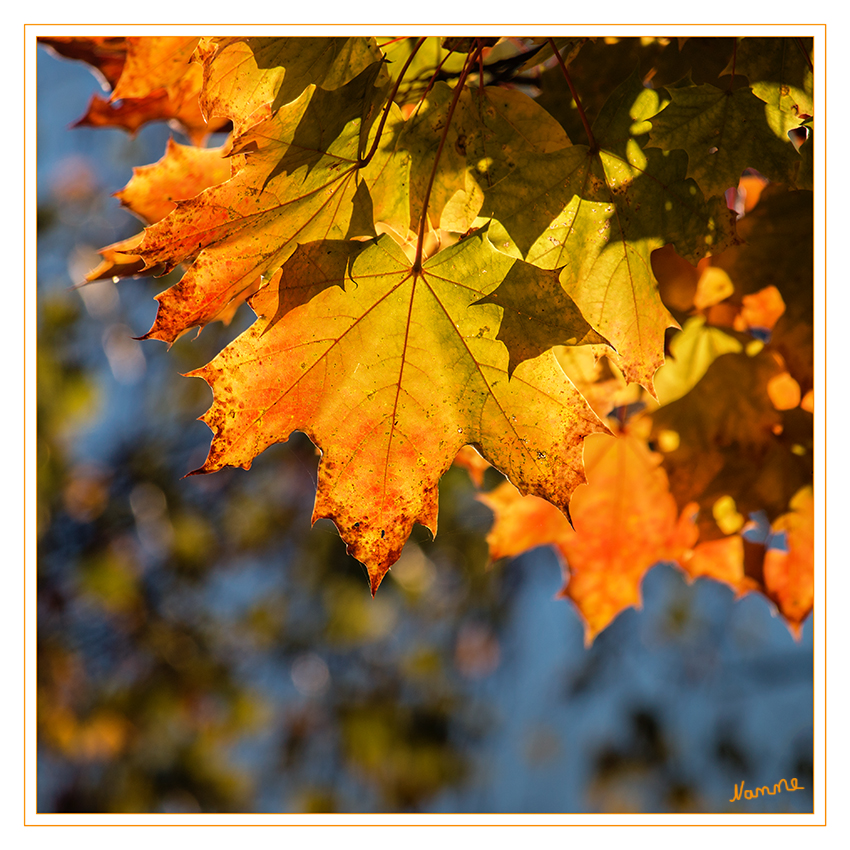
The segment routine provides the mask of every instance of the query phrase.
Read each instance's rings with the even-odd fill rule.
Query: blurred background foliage
[[[114,129],[69,128],[99,86],[86,67],[38,50],[38,808],[40,812],[626,812],[810,811],[812,806],[812,619],[797,644],[761,595],[734,600],[731,590],[707,580],[688,585],[674,567],[658,564],[644,580],[644,609],[626,611],[585,650],[581,623],[569,604],[553,598],[562,583],[555,555],[544,548],[488,569],[485,535],[492,521],[463,470],[452,468],[441,483],[440,531],[435,542],[420,528],[373,601],[362,566],[349,557],[329,521],[310,526],[318,456],[302,434],[265,452],[251,468],[182,479],[205,459],[210,431],[196,420],[211,400],[204,382],[179,376],[205,363],[252,321],[245,305],[228,328],[216,323],[167,347],[133,340],[148,329],[156,312],[152,296],[177,279],[105,282],[72,289],[97,262],[96,248],[132,235],[139,225],[111,196],[129,181],[132,167],[160,159],[170,130],[150,125],[133,137]],[[751,787],[793,777],[807,790],[749,802],[728,802],[738,781]],[[640,54],[640,43],[622,45],[624,66]]]

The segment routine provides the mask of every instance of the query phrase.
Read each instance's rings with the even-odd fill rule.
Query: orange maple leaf
[[[194,197],[207,188],[223,183],[231,176],[233,165],[231,160],[223,156],[222,148],[204,148],[182,145],[169,138],[165,154],[159,161],[151,165],[134,168],[132,178],[125,188],[116,194],[121,203],[145,222],[151,224],[161,220],[176,208],[176,202]]]
[[[201,113],[199,101],[203,75],[199,65],[190,61],[199,41],[199,37],[128,37],[124,42],[125,55],[118,80],[114,80],[116,70],[115,60],[105,66],[110,84],[114,81],[114,89],[109,100],[93,95],[85,115],[73,126],[119,126],[134,134],[142,126],[151,121],[161,120],[174,122],[196,145],[201,145],[209,134],[225,127],[228,121],[221,119],[207,121]],[[96,44],[90,51],[89,61],[105,63],[101,56],[105,48]]]
[[[524,263],[497,252],[481,233],[435,255],[417,275],[399,247],[386,235],[351,258],[340,254],[322,269],[324,284],[310,300],[284,312],[279,305],[286,298],[287,265],[282,272],[283,289],[265,286],[250,300],[259,320],[205,367],[190,373],[207,381],[214,390],[214,403],[203,419],[215,433],[208,458],[199,472],[212,472],[226,465],[249,467],[257,454],[297,429],[305,432],[322,451],[313,518],[332,518],[352,555],[367,566],[373,593],[400,553],[415,521],[436,532],[438,482],[464,444],[474,444],[484,457],[528,492],[542,494],[565,509],[575,488],[585,480],[581,462],[582,441],[589,434],[607,430],[562,372],[550,351],[520,364],[508,379],[508,351],[496,338],[501,308],[491,304],[471,305],[494,290],[515,265]]]
[[[553,544],[562,557],[566,583],[559,594],[573,601],[585,622],[585,639],[588,644],[625,608],[640,604],[640,584],[647,569],[661,559],[673,559],[695,540],[694,528],[686,521],[678,521],[677,509],[658,455],[651,453],[642,440],[625,432],[617,437],[597,435],[585,440],[585,466],[588,482],[577,489],[569,507],[575,528],[571,528],[567,518],[550,503],[532,496],[522,496],[508,483],[479,498],[493,509],[497,519],[488,538],[493,559],[516,554],[538,545]]]
[[[795,637],[799,638],[801,624],[813,607],[814,595],[814,501],[812,487],[806,487],[799,491],[791,501],[792,511],[779,518],[773,526],[774,531],[786,531],[788,550],[771,549],[767,551],[764,564],[764,580],[767,594],[774,600],[788,623]]]

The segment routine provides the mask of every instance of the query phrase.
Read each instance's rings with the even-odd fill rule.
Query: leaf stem
[[[731,73],[729,86],[727,90],[731,93],[734,82],[736,61],[737,55],[737,45],[739,39],[735,38],[733,44],[733,51]]]
[[[483,49],[483,45],[479,44],[473,53],[468,54],[466,63],[455,87],[453,97],[447,113],[445,126],[442,133],[435,157],[427,188],[424,194],[422,211],[419,224],[416,253],[413,265],[413,272],[416,276],[422,272],[422,257],[429,201],[435,178],[438,164],[446,141],[452,117],[458,102],[467,77]]]
[[[558,48],[557,47],[554,40],[550,38],[549,42],[561,68],[573,98],[586,133],[591,151],[595,151],[597,147],[590,125],[566,66]]]
[[[806,61],[811,71],[814,72],[814,68],[812,59],[805,47],[802,38],[796,37],[796,42]]]
[[[386,106],[382,115],[371,147],[367,155],[361,157],[358,163],[359,168],[365,167],[371,160],[375,154],[379,145],[385,124],[399,88],[404,76],[418,51],[427,39],[423,37],[418,40],[411,53],[401,70],[397,78],[393,89],[387,101]]]
[[[449,52],[440,61],[430,78],[423,93],[419,97],[414,113],[415,114],[422,105],[438,80],[443,65],[447,62],[451,55]]]

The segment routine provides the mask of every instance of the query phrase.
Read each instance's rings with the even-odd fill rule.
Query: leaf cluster
[[[301,430],[321,452],[313,521],[328,517],[369,574],[373,594],[418,522],[437,533],[439,479],[457,459],[480,476],[492,466],[508,480],[481,496],[497,515],[490,541],[493,559],[551,542],[563,556],[566,595],[579,607],[591,638],[625,607],[638,603],[641,577],[659,559],[673,559],[691,576],[709,575],[743,592],[759,589],[798,627],[812,606],[813,303],[811,150],[813,73],[810,39],[643,39],[134,37],[49,40],[53,50],[92,63],[112,88],[112,99],[91,107],[83,123],[137,127],[149,120],[175,121],[193,145],[170,144],[161,162],[137,170],[119,200],[148,225],[139,235],[102,250],[103,262],[89,279],[184,272],[179,282],[157,295],[158,316],[145,337],[172,343],[183,333],[230,317],[246,301],[257,316],[253,325],[206,365],[189,373],[209,383],[215,399],[203,419],[214,433],[209,455],[197,474],[250,464],[259,453]],[[218,129],[229,133],[220,148],[201,146]]]

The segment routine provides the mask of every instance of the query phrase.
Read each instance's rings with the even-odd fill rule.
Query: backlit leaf
[[[602,137],[615,152],[577,145],[535,158],[493,187],[481,212],[490,212],[496,217],[490,232],[496,246],[544,268],[561,268],[561,284],[593,328],[610,342],[616,352],[615,359],[627,379],[652,389],[653,375],[662,362],[664,329],[676,324],[659,297],[650,259],[652,252],[670,242],[691,262],[735,242],[732,215],[719,198],[706,202],[694,182],[685,179],[686,157],[643,148],[629,134],[632,123],[612,120],[603,115]],[[616,102],[631,99],[639,120],[647,108],[642,93],[631,79],[612,95]],[[638,119],[636,131],[643,132],[643,125]]]
[[[562,149],[570,143],[561,126],[529,97],[521,92],[492,87],[462,91],[456,106],[434,177],[429,202],[429,213],[434,226],[458,232],[468,231],[478,215],[488,218],[493,212],[485,203],[485,193],[510,175],[515,180],[521,180],[523,163],[526,158]],[[397,144],[397,150],[409,152],[411,159],[411,221],[416,221],[422,214],[421,204],[431,177],[431,171],[454,94],[453,89],[445,83],[438,83],[404,126]]]
[[[708,327],[702,317],[694,317],[685,324],[683,330],[675,336],[670,346],[671,354],[657,374],[655,382],[656,393],[661,404],[668,404],[685,395],[699,382],[713,361],[723,354],[742,351],[743,346],[738,340],[718,328]]]
[[[231,176],[231,161],[223,157],[221,148],[203,148],[181,145],[169,139],[165,155],[156,164],[134,168],[133,177],[124,189],[116,194],[122,204],[147,223],[158,222],[174,209],[177,201],[192,198],[208,187],[222,183]]]
[[[797,189],[812,178],[812,142],[787,127],[810,129],[811,66],[796,39],[690,38],[679,51],[670,38],[557,39],[564,65],[552,62],[549,38],[180,36],[60,42],[62,50],[99,66],[116,91],[89,119],[134,129],[155,118],[179,122],[195,143],[231,123],[234,132],[220,150],[170,145],[161,161],[138,170],[118,198],[150,227],[105,249],[89,280],[183,271],[182,280],[158,296],[159,310],[147,337],[167,341],[214,320],[228,321],[247,299],[257,321],[207,365],[191,372],[212,387],[213,403],[203,418],[214,433],[208,458],[197,473],[250,464],[264,449],[302,430],[322,452],[313,518],[331,518],[354,556],[366,564],[373,594],[417,522],[436,532],[439,477],[454,463],[468,469],[479,487],[503,472],[511,482],[481,497],[498,514],[490,539],[492,558],[551,542],[565,561],[565,593],[585,617],[588,641],[625,608],[639,603],[641,578],[657,560],[676,558],[689,577],[712,576],[742,593],[755,587],[771,596],[794,623],[806,616],[811,573],[796,568],[810,548],[794,495],[811,484],[813,463],[813,194]],[[784,561],[750,539],[755,513],[798,540]],[[602,419],[615,423],[619,436],[612,439]]]
[[[492,303],[505,310],[497,338],[504,342],[509,352],[509,376],[521,362],[535,357],[556,345],[606,344],[606,340],[585,321],[574,302],[563,290],[558,279],[560,270],[547,271],[526,263],[514,264],[498,288],[476,304]]]
[[[778,136],[784,136],[804,118],[814,114],[813,99],[813,76],[811,54],[811,39],[795,37],[765,37],[749,36],[738,41],[735,59],[735,73],[741,73],[747,77],[754,94],[773,108],[767,114],[771,127]],[[729,65],[725,73],[732,73]]]
[[[712,515],[712,508],[720,497],[730,496],[744,516],[755,510],[765,510],[771,519],[784,512],[793,493],[803,485],[811,474],[810,435],[811,420],[800,410],[783,413],[776,409],[768,392],[768,382],[783,371],[781,361],[767,349],[751,356],[744,352],[723,354],[713,361],[702,378],[689,392],[653,413],[653,435],[664,455],[664,466],[670,478],[672,491],[680,507],[696,502],[700,508],[699,524],[703,540],[725,536]]]
[[[314,518],[332,518],[351,553],[368,567],[373,592],[399,555],[415,521],[437,532],[437,483],[464,444],[474,444],[484,457],[525,491],[540,494],[566,511],[572,491],[584,480],[581,459],[583,437],[606,430],[562,372],[550,352],[520,364],[509,381],[507,350],[495,337],[499,326],[498,307],[471,304],[492,291],[518,261],[494,250],[482,234],[437,254],[417,276],[401,250],[386,235],[355,257],[346,276],[345,290],[332,285],[270,326],[265,319],[277,312],[278,298],[271,286],[260,290],[250,303],[261,319],[205,367],[191,373],[208,381],[216,397],[204,420],[215,433],[209,456],[199,472],[210,472],[227,465],[249,467],[258,452],[302,429],[322,451]]]
[[[215,40],[202,52],[203,74],[203,91],[201,104],[207,117],[219,116],[232,120],[235,134],[239,135],[252,125],[269,118],[282,106],[298,98],[310,84],[330,92],[348,83],[381,58],[373,40],[359,37],[232,37]]]
[[[647,569],[660,559],[673,558],[691,542],[693,534],[686,525],[679,525],[677,507],[668,489],[667,478],[659,463],[660,457],[648,451],[642,440],[626,434],[615,437],[596,436],[585,442],[585,465],[588,482],[577,490],[570,504],[574,530],[549,502],[529,496],[523,497],[508,484],[478,498],[493,509],[497,519],[488,537],[492,559],[515,555],[539,545],[554,544],[565,560],[565,585],[560,595],[572,599],[585,621],[585,636],[588,643],[623,609],[640,604],[640,584]]]
[[[171,342],[189,327],[202,326],[261,276],[268,278],[289,258],[299,243],[374,235],[373,218],[392,221],[406,214],[406,185],[373,186],[382,174],[386,154],[380,151],[365,169],[357,165],[382,96],[373,83],[379,68],[376,64],[337,92],[328,93],[310,86],[300,98],[234,140],[233,153],[245,153],[245,165],[231,179],[179,204],[172,214],[147,230],[140,253],[148,264],[160,264],[169,270],[179,263],[195,262],[177,285],[157,296],[161,308],[147,337]]]
[[[747,167],[754,167],[773,181],[791,181],[800,161],[799,156],[788,138],[778,136],[771,126],[771,115],[779,111],[757,97],[749,88],[721,89],[709,84],[668,89],[673,102],[652,119],[650,144],[668,151],[683,150],[688,154],[688,176],[694,178],[708,195],[720,195],[729,188],[737,186],[742,173]]]
[[[127,49],[126,61],[119,79],[112,94],[112,100],[135,99],[147,97],[159,89],[167,89],[179,84],[189,71],[190,62],[200,39],[192,36],[163,36],[156,38],[131,36],[126,39]]]

